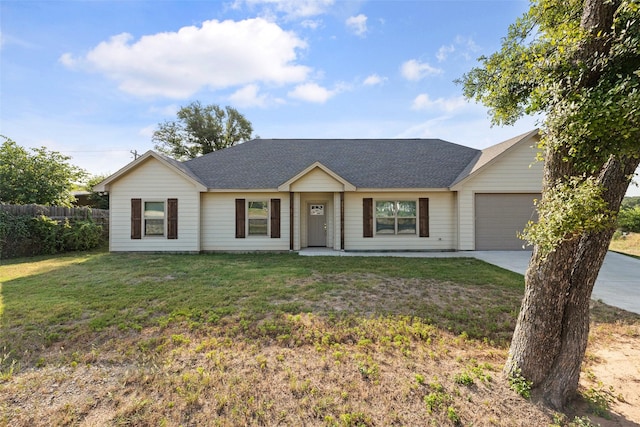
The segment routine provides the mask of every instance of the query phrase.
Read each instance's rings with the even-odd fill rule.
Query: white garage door
[[[476,250],[522,250],[526,242],[517,238],[517,233],[522,231],[529,220],[537,219],[533,200],[541,198],[539,194],[475,194],[475,222]]]

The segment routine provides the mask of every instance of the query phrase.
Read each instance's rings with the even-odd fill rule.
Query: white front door
[[[326,237],[327,223],[325,210],[326,206],[324,203],[313,203],[308,205],[308,247],[326,247]]]

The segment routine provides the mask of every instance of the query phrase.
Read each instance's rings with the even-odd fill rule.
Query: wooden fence
[[[15,215],[36,217],[43,215],[58,220],[67,218],[72,219],[92,219],[101,224],[108,224],[109,210],[97,209],[85,207],[73,207],[51,206],[47,206],[31,204],[27,205],[18,205],[0,204],[0,210]]]

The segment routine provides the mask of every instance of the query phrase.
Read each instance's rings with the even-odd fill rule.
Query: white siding
[[[151,158],[139,165],[121,178],[111,184],[110,193],[110,251],[167,251],[184,252],[199,251],[199,218],[200,200],[199,191],[195,188],[194,184],[155,159]],[[145,237],[143,234],[142,239],[131,239],[131,198],[141,198],[144,205],[144,201],[164,201],[166,210],[166,201],[169,197],[178,199],[178,239],[170,240],[165,237]]]
[[[458,191],[458,214],[460,219],[459,226],[459,250],[475,250],[475,210],[474,201],[476,193],[540,193],[542,185],[542,177],[543,163],[535,160],[537,151],[533,141],[527,141],[516,146],[498,158],[491,164],[464,183]]]
[[[450,192],[434,192],[430,193],[414,192],[391,192],[375,193],[345,193],[345,250],[387,250],[408,251],[451,250],[455,249],[456,238],[455,194]],[[409,236],[391,235],[385,235],[363,238],[363,198],[373,198],[375,204],[375,200],[413,200],[417,203],[419,198],[429,198],[429,223],[430,237],[419,237],[418,234]]]
[[[238,251],[242,252],[263,251],[289,251],[290,221],[289,211],[290,199],[289,193],[279,192],[272,193],[202,193],[202,212],[201,216],[202,230],[202,251]],[[238,198],[249,200],[258,200],[281,199],[280,225],[281,233],[280,238],[272,238],[268,236],[248,236],[241,238],[235,238],[235,202]]]
[[[328,174],[319,168],[314,168],[298,180],[291,184],[291,191],[298,192],[312,192],[341,191],[344,189],[344,185],[337,181]]]

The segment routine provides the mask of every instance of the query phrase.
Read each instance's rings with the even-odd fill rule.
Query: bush
[[[640,205],[636,205],[635,207],[629,208],[622,208],[619,213],[618,218],[618,228],[624,232],[640,232]]]
[[[102,226],[95,223],[92,219],[82,220],[71,220],[58,221],[43,215],[35,217],[15,215],[1,210],[0,215],[0,259],[49,254],[54,254],[69,251],[88,250],[99,246],[103,240]]]

